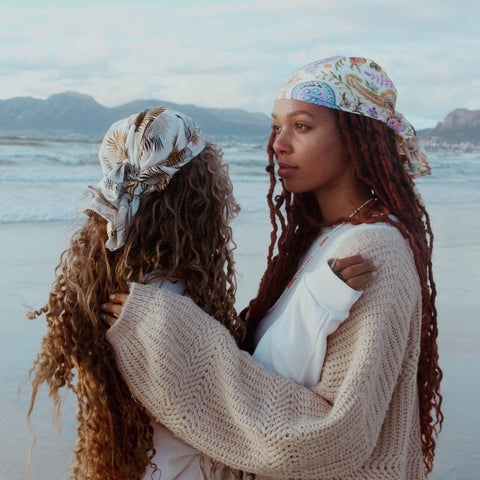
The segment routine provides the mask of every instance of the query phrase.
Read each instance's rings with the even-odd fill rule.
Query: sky
[[[228,0],[162,0],[138,2],[95,0],[2,0],[0,8],[0,99],[29,96],[44,99],[55,93],[74,91],[92,96],[100,104],[111,107],[137,99],[154,99],[209,107],[234,108],[270,114],[276,92],[287,75],[306,63],[335,55],[364,56],[374,60],[383,67],[392,79],[398,90],[397,108],[419,129],[434,126],[455,108],[480,109],[480,2],[469,0]]]

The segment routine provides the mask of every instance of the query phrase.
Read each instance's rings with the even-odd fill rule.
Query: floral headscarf
[[[366,58],[336,56],[310,63],[292,74],[286,79],[275,99],[295,99],[330,108],[366,116],[380,121],[386,124],[396,132],[398,152],[405,157],[405,168],[412,179],[431,173],[426,154],[421,147],[414,127],[395,108],[397,92],[393,83],[384,70],[375,62]]]
[[[140,198],[145,193],[164,190],[175,173],[203,150],[206,143],[200,132],[199,128],[193,120],[179,112],[162,107],[156,107],[131,116],[114,123],[105,135],[99,150],[99,157],[104,177],[95,187],[89,186],[94,197],[84,211],[88,214],[95,212],[107,220],[108,240],[105,245],[111,250],[117,250],[124,245],[129,225],[139,206]]]

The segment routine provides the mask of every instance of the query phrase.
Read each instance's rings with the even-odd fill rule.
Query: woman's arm
[[[333,258],[328,261],[328,265],[332,272],[341,280],[352,289],[359,291],[361,290],[376,277],[376,264],[369,258],[359,254],[355,254],[344,258]],[[109,325],[113,325],[122,312],[128,293],[115,293],[110,295],[109,302],[102,305],[101,307],[103,311],[102,316],[103,320]],[[150,282],[141,282],[150,284]]]
[[[379,229],[363,231],[344,242],[337,255],[344,256],[360,251],[368,255],[380,266],[378,280],[367,288],[350,316],[332,337],[326,356],[322,381],[314,388],[308,389],[269,372],[238,348],[226,329],[202,311],[190,299],[134,284],[121,317],[107,334],[115,350],[119,367],[134,394],[154,417],[178,436],[213,458],[235,468],[274,477],[318,478],[344,475],[359,469],[369,458],[376,444],[402,365],[412,318],[419,316],[418,281],[408,245],[395,229]],[[413,357],[412,368],[417,368]]]

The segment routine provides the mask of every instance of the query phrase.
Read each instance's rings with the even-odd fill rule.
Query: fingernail
[[[109,294],[109,298],[113,300],[115,298],[115,294],[111,294],[110,296]]]

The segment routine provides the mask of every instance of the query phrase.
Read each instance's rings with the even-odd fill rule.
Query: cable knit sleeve
[[[156,419],[185,441],[211,457],[232,467],[275,478],[329,478],[351,474],[361,468],[374,453],[381,430],[387,423],[398,422],[400,430],[406,419],[386,417],[401,371],[409,364],[415,377],[417,355],[407,348],[412,323],[418,323],[420,299],[419,284],[411,252],[405,240],[393,227],[362,230],[346,239],[336,252],[339,257],[364,252],[380,265],[378,279],[367,287],[348,318],[329,339],[321,381],[316,387],[306,388],[266,370],[246,353],[238,348],[226,329],[187,298],[147,286],[134,284],[121,317],[106,335],[116,353],[118,365],[133,394]]]

